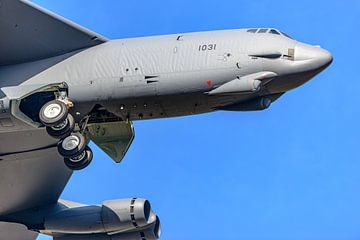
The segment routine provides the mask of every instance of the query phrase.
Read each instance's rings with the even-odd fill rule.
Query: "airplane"
[[[0,0],[0,172],[0,240],[33,240],[41,233],[51,236],[56,240],[90,239],[95,240],[151,240],[160,238],[161,229],[159,217],[154,213],[148,200],[135,198],[106,201],[99,205],[87,205],[58,199],[74,171],[85,169],[93,160],[93,153],[88,145],[91,140],[117,163],[122,161],[134,138],[133,121],[192,115],[222,110],[227,111],[263,111],[286,93],[306,83],[328,67],[333,61],[332,54],[318,46],[307,45],[274,28],[256,28],[190,33],[129,39],[111,40],[78,25],[26,0]]]

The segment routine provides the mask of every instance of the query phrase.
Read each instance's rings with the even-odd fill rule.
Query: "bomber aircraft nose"
[[[314,66],[314,67],[319,68],[323,68],[328,66],[332,63],[333,59],[333,58],[332,54],[328,51],[317,46],[313,46],[302,44],[301,45],[297,45],[295,48],[295,61],[310,60]]]

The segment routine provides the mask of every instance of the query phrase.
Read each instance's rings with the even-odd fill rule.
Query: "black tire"
[[[70,114],[68,114],[67,119],[62,123],[63,125],[66,121],[66,126],[62,126],[61,128],[61,125],[52,127],[46,127],[47,133],[51,136],[57,139],[61,139],[65,138],[71,134],[74,130],[75,126],[75,121],[72,115]]]
[[[64,102],[58,100],[54,100],[47,103],[42,107],[39,113],[39,116],[41,123],[48,127],[51,127],[59,125],[65,121],[67,117],[68,113],[68,108]],[[58,112],[52,116],[51,111],[51,107],[55,108]]]
[[[86,146],[85,150],[84,151],[84,155],[82,159],[78,161],[75,162],[74,160],[68,158],[64,158],[64,162],[66,166],[70,169],[74,171],[78,171],[83,169],[89,166],[93,159],[93,153],[90,147]]]
[[[86,139],[82,134],[77,132],[78,133],[73,133],[68,136],[60,141],[57,146],[58,148],[58,152],[65,158],[72,158],[80,155],[85,149],[88,143]],[[76,143],[72,145],[72,143]]]

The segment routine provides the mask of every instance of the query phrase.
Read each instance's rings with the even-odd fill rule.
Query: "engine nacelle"
[[[160,221],[158,217],[156,217],[156,221],[149,227],[140,231],[127,233],[119,234],[111,236],[112,238],[110,239],[115,240],[156,240],[160,238],[161,234],[161,230]]]
[[[45,218],[44,227],[43,232],[51,234],[57,233],[70,234],[97,234],[104,233],[112,235],[145,228],[156,223],[157,217],[152,210],[149,201],[142,199],[132,198],[134,199],[126,199],[106,201],[100,206],[87,206],[72,208],[68,208]]]
[[[92,240],[156,240],[160,238],[161,234],[161,230],[160,221],[158,217],[156,217],[156,221],[152,224],[146,228],[140,229],[136,231],[116,234],[112,235],[105,234],[77,235],[63,235],[56,237],[55,235],[54,240],[85,240],[83,239]]]
[[[146,226],[152,222],[157,219],[150,219],[155,215],[152,211],[149,201],[142,199],[137,199],[128,199],[109,201],[104,202],[102,206],[102,211],[101,215],[103,223],[105,229],[107,233],[115,232],[119,232],[126,231],[130,229],[142,227]]]

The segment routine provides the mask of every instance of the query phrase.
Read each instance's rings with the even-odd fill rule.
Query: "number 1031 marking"
[[[199,45],[199,49],[197,50],[202,51],[209,51],[216,50],[217,44],[208,44],[204,45]]]

